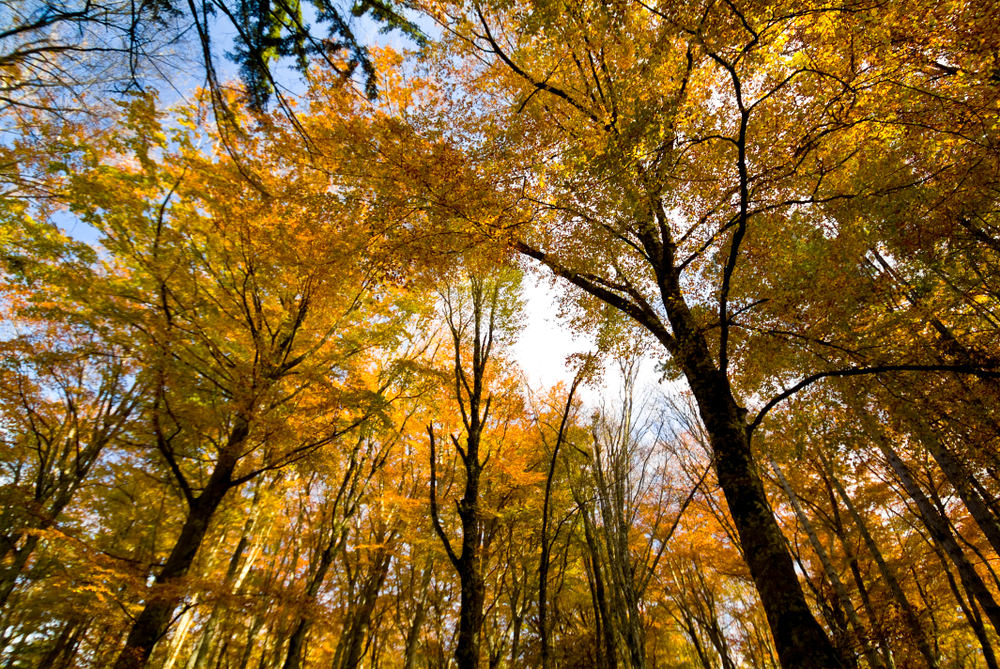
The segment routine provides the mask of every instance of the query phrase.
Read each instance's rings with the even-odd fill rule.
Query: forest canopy
[[[4,1],[0,17],[0,658],[4,667],[231,668],[379,667],[816,668],[1000,668],[1000,10],[987,2],[653,0],[508,0],[100,2]],[[555,386],[532,384],[518,350],[548,351],[571,332],[583,342]],[[548,338],[525,321],[544,285],[558,296]]]

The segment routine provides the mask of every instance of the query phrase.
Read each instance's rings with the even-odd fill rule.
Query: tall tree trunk
[[[255,490],[250,514],[244,524],[240,539],[229,561],[225,581],[224,589],[238,592],[253,562],[257,549],[252,548],[246,563],[241,570],[244,554],[248,547],[257,523],[259,511],[260,486]],[[213,608],[203,629],[195,650],[186,664],[186,669],[206,669],[211,651],[212,643],[216,628],[225,608],[225,604],[218,602]]]
[[[243,530],[232,554],[229,559],[229,565],[226,569],[226,578],[223,589],[238,592],[255,559],[259,546],[252,547],[244,565],[243,559],[255,531],[260,511],[259,507],[261,491],[261,485],[254,490],[253,500],[250,506],[250,513],[243,525]],[[194,651],[188,659],[185,669],[206,669],[212,650],[212,641],[217,627],[226,607],[225,602],[217,602],[209,615]]]
[[[692,313],[680,281],[683,264],[675,255],[677,245],[670,232],[670,222],[664,219],[664,207],[655,193],[648,193],[650,208],[633,228],[655,275],[659,299],[666,316],[666,324],[644,298],[636,298],[634,286],[617,293],[614,284],[596,280],[594,276],[567,268],[557,258],[519,241],[514,244],[518,251],[541,262],[582,289],[634,319],[656,337],[684,375],[694,397],[713,452],[716,475],[734,523],[745,560],[761,600],[782,666],[788,669],[826,669],[843,667],[837,652],[807,604],[788,547],[768,501],[759,469],[752,452],[746,410],[735,399],[728,370],[728,343],[729,315],[725,312],[730,266],[722,284],[719,355],[712,355],[703,323]],[[748,221],[749,191],[745,150],[748,112],[742,112],[738,142],[740,174],[740,210],[736,220],[740,223],[732,239],[731,257],[734,263]]]
[[[832,484],[852,519],[889,589],[901,610],[906,624],[928,666],[932,668],[938,667],[937,656],[933,651],[917,612],[906,596],[895,573],[886,562],[877,544],[868,529],[866,522],[849,497],[825,457],[820,454],[819,458],[824,468],[828,481]]]
[[[725,496],[749,570],[761,599],[781,664],[787,669],[823,669],[843,666],[836,650],[808,607],[787,546],[766,496],[759,470],[751,451],[744,410],[736,402],[731,392],[728,378],[713,366],[705,366],[708,361],[706,348],[702,364],[690,366],[687,375],[714,452],[716,475]]]
[[[371,570],[366,576],[357,608],[341,638],[336,655],[340,657],[340,662],[333,665],[339,669],[355,669],[360,665],[365,648],[365,644],[378,596],[387,577],[392,556],[391,552],[384,547],[379,550]]]
[[[1000,525],[973,483],[973,476],[966,468],[947,448],[933,431],[921,423],[914,421],[921,442],[929,451],[949,482],[958,494],[963,503],[997,555],[1000,556]]]
[[[804,579],[804,586],[813,593],[813,598],[820,610],[819,614],[829,628],[834,646],[847,669],[858,669],[857,660],[855,656],[851,642],[852,638],[848,621],[841,606],[834,593],[832,597],[825,589],[827,582],[821,577],[815,580],[808,577],[809,569],[803,561],[799,545],[794,545],[792,555],[799,572],[806,575]]]
[[[924,491],[940,517],[944,519],[950,531],[964,547],[972,552],[989,575],[994,588],[1000,588],[1000,578],[989,559],[976,544],[971,542],[961,534],[953,518],[949,514],[944,502],[934,487],[929,487]]]
[[[50,669],[69,666],[77,647],[90,624],[77,620],[71,620],[65,624],[49,650],[37,666],[46,669]]]
[[[517,666],[519,657],[521,652],[521,638],[525,614],[528,607],[527,598],[527,593],[523,605],[516,607],[512,613],[512,628],[510,654],[510,660],[511,666]]]
[[[695,617],[708,636],[721,661],[722,669],[737,669],[729,650],[729,643],[720,625],[714,594],[707,584],[700,564],[696,560],[692,565],[693,576],[689,586],[696,603]]]
[[[243,651],[240,658],[239,667],[249,667],[252,654],[256,644],[254,642],[265,623],[265,616],[259,614],[253,616],[251,623],[247,632],[246,639],[243,646]],[[266,655],[262,651],[262,657]]]
[[[847,536],[840,511],[840,504],[822,462],[818,466],[818,471],[824,485],[831,508],[832,529],[848,559],[848,566],[879,649],[883,665],[889,669],[894,669],[895,666],[884,626],[872,603],[868,589],[865,583],[855,549]]]
[[[909,469],[885,439],[877,437],[877,441],[891,468],[898,478],[907,494],[916,505],[919,516],[933,538],[942,548],[956,567],[963,585],[970,594],[975,597],[995,628],[1000,630],[1000,609],[992,594],[967,558],[953,535],[946,519],[941,516],[916,482]]]
[[[935,551],[942,564],[945,575],[953,595],[963,612],[969,624],[981,646],[988,669],[998,669],[997,661],[987,631],[973,597],[965,597],[950,570],[947,557],[943,554],[939,546],[934,545]]]
[[[541,545],[540,550],[538,573],[539,580],[538,595],[538,622],[541,663],[542,669],[551,669],[549,629],[547,616],[548,594],[548,575],[550,564],[550,547],[548,535],[549,508],[552,482],[556,464],[556,458],[561,439],[557,439],[556,445],[552,455],[545,486],[542,515],[540,541]]]
[[[244,442],[249,432],[249,426],[241,420],[231,433],[225,449],[221,453],[203,491],[189,503],[189,511],[172,550],[156,579],[143,609],[132,625],[124,647],[114,665],[115,669],[139,669],[145,665],[156,643],[166,631],[172,614],[183,597],[179,584],[190,568],[200,547],[215,512],[232,486],[232,475],[236,468],[238,447]]]
[[[357,510],[364,486],[359,458],[364,437],[360,437],[350,455],[349,464],[344,473],[330,507],[330,514],[333,525],[330,530],[330,536],[321,554],[315,570],[308,578],[304,594],[306,602],[310,603],[314,602],[336,556],[342,552],[348,537],[347,521]],[[302,664],[302,657],[306,637],[312,625],[312,621],[306,614],[301,614],[289,639],[287,651],[282,669],[298,669]]]
[[[414,669],[417,658],[417,648],[419,644],[421,631],[426,615],[427,602],[426,596],[433,573],[434,564],[430,562],[423,569],[421,574],[419,596],[417,608],[412,617],[405,639],[403,669]]]
[[[551,665],[549,632],[547,616],[548,596],[548,578],[551,547],[548,534],[552,486],[556,469],[559,450],[563,442],[572,407],[575,392],[584,376],[584,370],[582,369],[574,377],[569,390],[565,407],[561,417],[556,439],[551,456],[545,484],[541,524],[539,568],[538,615],[539,638],[542,669],[549,669]]]
[[[603,525],[601,535],[604,540],[604,551],[600,555],[607,558],[605,566],[611,585],[610,607],[616,630],[624,644],[629,666],[633,669],[645,669],[645,637],[639,598],[635,582],[635,572],[629,549],[629,533],[631,529],[622,517],[624,502],[620,490],[610,496],[603,482],[598,482],[598,503],[601,508]],[[622,485],[624,481],[618,481],[611,485]]]
[[[459,503],[459,514],[461,518],[463,536],[461,557],[457,566],[461,586],[458,639],[455,655],[459,669],[477,669],[479,658],[485,598],[485,583],[481,572],[480,559],[479,515],[478,510],[479,469],[477,465],[474,477],[474,484],[466,486],[466,494]],[[473,449],[469,448],[470,455]]]
[[[684,627],[694,647],[700,663],[703,669],[715,669],[711,660],[708,656],[699,636],[693,617],[685,604],[680,604],[681,616],[683,619]]]
[[[752,452],[746,410],[736,401],[728,373],[728,354],[725,343],[720,344],[718,360],[711,355],[703,328],[691,312],[680,284],[680,271],[676,267],[673,242],[668,239],[660,241],[651,238],[643,241],[645,248],[656,251],[661,260],[656,269],[660,295],[672,332],[666,332],[661,324],[651,321],[647,324],[681,368],[693,395],[713,453],[716,476],[726,500],[745,560],[761,600],[782,666],[788,669],[826,669],[843,667],[839,656],[827,635],[809,609],[787,544],[768,501],[759,469]]]
[[[462,451],[457,438],[453,437],[456,448],[461,454],[466,474],[464,493],[457,505],[461,528],[461,548],[459,553],[455,552],[438,516],[436,492],[436,450],[433,429],[428,427],[430,443],[431,477],[430,491],[432,520],[436,532],[443,543],[449,558],[459,577],[460,589],[459,626],[455,657],[459,669],[477,669],[479,660],[485,600],[485,585],[481,569],[482,529],[479,507],[480,478],[482,467],[479,458],[479,440],[482,428],[477,402],[472,403],[472,419],[467,430],[466,449]],[[487,400],[485,414],[490,404]]]
[[[595,638],[598,655],[598,666],[604,669],[615,669],[617,665],[617,646],[615,638],[615,633],[609,608],[603,572],[604,561],[601,555],[589,509],[584,505],[580,505],[584,524],[585,537],[589,554],[587,562],[590,566],[592,581],[591,586],[597,632]]]
[[[314,601],[334,559],[335,553],[339,550],[341,534],[334,528],[330,538],[320,556],[319,563],[310,578],[305,591],[305,598],[308,603]],[[302,664],[302,657],[306,637],[312,624],[311,618],[304,614],[299,616],[293,631],[289,639],[284,661],[281,669],[298,669]]]
[[[459,669],[477,669],[479,661],[486,592],[482,569],[485,561],[487,527],[481,514],[480,486],[484,462],[480,452],[481,442],[490,411],[492,399],[487,390],[487,370],[498,325],[498,311],[501,307],[501,291],[506,290],[500,277],[471,276],[468,283],[469,301],[464,314],[459,313],[461,300],[452,303],[453,292],[442,295],[447,309],[446,318],[454,347],[454,387],[465,433],[465,448],[456,435],[451,437],[456,452],[460,455],[465,475],[463,494],[457,505],[461,529],[461,551],[456,552],[441,522],[436,498],[436,454],[433,428],[429,427],[431,471],[430,492],[430,508],[434,529],[459,577],[460,585],[459,629],[455,657]],[[467,351],[471,343],[471,357],[466,368],[463,363],[463,348]]]
[[[167,659],[162,665],[162,669],[172,669],[177,661],[186,643],[188,635],[192,626],[197,608],[200,603],[196,597],[193,600],[180,617],[177,624],[175,632],[167,650]]]
[[[882,668],[883,664],[868,641],[867,631],[862,623],[852,602],[846,588],[816,532],[811,521],[804,511],[797,496],[775,461],[771,458],[770,463],[779,483],[789,500],[798,519],[806,533],[810,544],[819,558],[827,580],[831,584],[843,610],[855,632],[856,637],[870,666],[874,668]]]

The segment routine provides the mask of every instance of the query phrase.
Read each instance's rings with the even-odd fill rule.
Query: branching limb
[[[674,338],[667,330],[653,310],[644,300],[634,301],[638,295],[632,294],[632,300],[628,299],[610,288],[607,281],[595,276],[575,271],[564,266],[551,256],[521,241],[515,241],[513,245],[517,251],[542,263],[555,273],[569,281],[586,292],[606,302],[629,316],[652,332],[670,353],[676,350],[676,343]]]
[[[905,371],[936,372],[947,372],[975,376],[983,378],[1000,378],[1000,369],[969,365],[961,365],[900,364],[902,365],[880,365],[868,367],[859,367],[819,372],[806,377],[767,402],[747,428],[748,435],[752,435],[753,431],[759,426],[768,412],[776,406],[793,395],[816,382],[825,378],[873,375],[890,372]]]
[[[428,425],[427,430],[429,438],[430,460],[430,478],[429,487],[430,511],[433,524],[436,533],[440,539],[451,562],[457,569],[459,565],[459,558],[455,552],[440,520],[438,508],[437,493],[436,460],[436,443],[433,425]]]

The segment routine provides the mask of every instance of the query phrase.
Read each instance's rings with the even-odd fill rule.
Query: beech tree
[[[928,75],[926,55],[894,59],[879,45],[870,24],[877,19],[890,34],[910,22],[887,23],[886,14],[821,6],[805,10],[766,3],[661,6],[641,3],[585,4],[571,8],[538,1],[523,10],[502,4],[432,5],[441,23],[454,30],[453,53],[468,55],[466,90],[486,111],[470,126],[470,137],[487,134],[478,151],[468,153],[476,168],[506,175],[490,183],[505,214],[471,211],[486,230],[588,295],[583,304],[605,303],[629,316],[660,344],[672,367],[688,381],[712,445],[716,471],[784,666],[840,666],[841,659],[811,612],[767,497],[750,439],[770,409],[802,387],[827,376],[869,374],[905,369],[992,374],[988,365],[940,363],[883,348],[861,356],[857,335],[844,355],[832,357],[819,348],[840,346],[819,315],[802,328],[800,314],[816,312],[811,285],[828,272],[826,287],[844,284],[845,269],[863,263],[867,241],[881,231],[866,231],[859,221],[876,221],[899,192],[916,193],[926,184],[892,144],[894,128],[907,144],[944,139],[942,124],[911,130],[914,108],[941,113],[953,100],[934,97],[940,82]],[[821,297],[842,310],[842,324],[855,320],[861,285]],[[960,163],[939,182],[960,177],[978,151],[971,136],[952,154]],[[970,133],[979,131],[986,107],[971,105],[961,108]],[[975,81],[967,88],[971,100],[990,94]],[[910,90],[900,80],[920,81],[919,90]],[[895,164],[873,180],[873,168]],[[787,381],[794,373],[805,377],[801,383]],[[786,292],[792,282],[802,293]],[[758,403],[756,416],[745,405]]]
[[[267,195],[243,178],[240,167],[217,157],[197,155],[183,133],[173,137],[182,147],[170,169],[155,162],[154,154],[168,150],[150,98],[140,98],[129,109],[124,131],[107,139],[106,154],[94,151],[84,155],[88,170],[72,176],[69,195],[73,209],[103,235],[102,242],[113,263],[103,280],[62,287],[102,321],[116,323],[141,361],[140,376],[149,389],[143,431],[188,508],[172,551],[156,574],[156,582],[134,624],[116,666],[142,666],[182,597],[178,582],[188,571],[219,506],[230,491],[268,471],[278,469],[335,440],[382,410],[381,388],[364,386],[364,359],[349,333],[376,309],[393,309],[388,285],[381,304],[369,296],[379,273],[355,263],[374,239],[339,235],[334,229],[350,217],[353,206],[346,196],[315,197],[323,189],[301,181],[277,183],[279,155],[259,153],[272,193]],[[215,454],[205,458],[201,441],[212,443]],[[115,153],[137,163],[115,161]]]
[[[452,384],[461,419],[462,435],[450,434],[452,445],[461,462],[463,492],[456,505],[460,528],[459,540],[454,542],[442,521],[436,476],[438,451],[434,426],[428,426],[429,452],[431,470],[430,489],[430,510],[433,526],[460,580],[459,626],[455,655],[458,666],[464,669],[474,669],[479,663],[486,600],[485,567],[488,552],[496,531],[496,521],[487,515],[485,508],[483,470],[501,445],[492,443],[486,429],[495,418],[491,413],[510,399],[494,397],[490,381],[493,372],[488,368],[498,355],[494,348],[502,346],[510,336],[516,313],[517,275],[498,273],[494,276],[471,276],[467,286],[447,285],[440,294],[454,358]]]

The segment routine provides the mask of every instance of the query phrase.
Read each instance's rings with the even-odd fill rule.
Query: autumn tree
[[[471,276],[466,285],[447,285],[439,292],[454,360],[451,383],[461,419],[462,433],[449,435],[454,451],[460,458],[462,473],[462,496],[455,504],[460,525],[458,541],[454,541],[442,519],[436,477],[438,454],[437,437],[433,426],[429,426],[431,476],[430,487],[430,511],[435,531],[440,539],[461,583],[458,635],[455,656],[458,666],[464,669],[475,669],[479,662],[486,593],[484,566],[496,526],[485,512],[483,496],[483,470],[498,448],[487,431],[499,403],[501,413],[506,399],[494,397],[491,381],[494,372],[488,368],[497,361],[494,346],[500,347],[509,336],[517,315],[517,275],[508,270],[492,276]]]
[[[810,609],[767,498],[751,437],[771,407],[806,385],[829,376],[879,373],[903,369],[983,373],[983,365],[936,362],[883,347],[860,356],[864,344],[856,341],[840,356],[819,305],[837,304],[840,329],[854,323],[865,288],[841,279],[862,263],[869,240],[890,234],[877,226],[881,210],[904,192],[913,193],[924,176],[909,168],[895,136],[923,146],[947,137],[945,125],[919,126],[912,122],[915,108],[941,113],[953,102],[972,132],[981,132],[989,92],[979,79],[965,88],[972,103],[935,96],[940,85],[923,53],[895,56],[874,35],[919,29],[900,11],[789,6],[753,2],[672,6],[638,3],[560,5],[538,2],[525,11],[502,4],[434,5],[429,10],[456,34],[449,55],[470,58],[455,66],[480,114],[468,125],[472,180],[487,171],[498,203],[494,214],[450,202],[485,230],[579,289],[583,306],[605,303],[631,317],[660,345],[670,364],[689,384],[712,445],[717,475],[784,666],[840,666],[841,660]],[[963,166],[977,152],[972,135],[959,141]],[[955,167],[938,182],[955,184],[965,168]]]
[[[126,433],[142,397],[142,383],[136,379],[134,361],[128,351],[63,309],[61,277],[46,265],[53,260],[64,262],[73,278],[85,285],[95,278],[87,263],[93,258],[87,247],[29,220],[19,228],[4,227],[6,243],[3,297],[6,334],[0,353],[4,372],[0,390],[0,410],[3,416],[4,479],[0,531],[0,607],[5,604],[39,542],[40,533],[56,525],[103,453]]]
[[[303,496],[323,499],[312,525],[317,533],[316,542],[308,548],[306,578],[297,585],[301,590],[281,666],[289,669],[306,664],[306,639],[320,617],[315,613],[320,598],[331,600],[330,589],[337,593],[343,619],[338,640],[331,654],[333,666],[351,669],[360,666],[373,637],[379,630],[375,624],[376,610],[391,568],[409,525],[419,524],[405,512],[406,503],[422,496],[422,481],[410,479],[404,448],[424,436],[416,416],[429,411],[427,396],[436,377],[422,374],[406,365],[420,365],[417,361],[428,344],[425,338],[420,337],[388,356],[375,384],[386,398],[387,406],[379,421],[370,421],[335,453],[318,453],[298,466],[310,472],[310,486]],[[412,333],[423,335],[422,329],[414,326]]]
[[[551,564],[551,557],[558,533],[566,518],[554,522],[554,489],[560,451],[572,437],[570,433],[574,425],[574,413],[578,407],[575,395],[582,382],[594,372],[594,360],[589,357],[583,360],[569,387],[564,405],[559,416],[549,453],[539,531],[539,544],[537,621],[538,629],[540,658],[543,669],[548,669],[551,665],[551,637],[548,613],[549,603],[549,583]],[[545,439],[543,430],[543,442],[548,447],[549,440]]]
[[[0,541],[4,567],[0,574],[0,606],[5,604],[40,540],[39,532],[56,525],[107,446],[116,442],[126,429],[140,395],[134,380],[129,380],[129,364],[122,355],[100,342],[86,341],[72,342],[50,330],[51,342],[62,344],[54,350],[40,350],[26,340],[8,342],[2,404],[6,423],[5,458],[6,470]],[[88,356],[99,355],[97,365],[89,363]]]
[[[171,138],[177,148],[172,156],[151,99],[143,96],[126,109],[122,130],[81,151],[66,196],[75,213],[102,235],[101,244],[110,261],[99,277],[85,285],[73,282],[72,273],[62,271],[62,309],[80,309],[92,328],[109,321],[119,328],[119,345],[136,351],[137,374],[146,390],[142,438],[160,457],[156,466],[172,479],[187,508],[172,549],[156,573],[156,582],[134,623],[117,665],[141,667],[164,632],[182,595],[181,585],[220,505],[231,491],[263,474],[285,466],[329,443],[383,410],[381,388],[367,386],[363,372],[372,340],[359,344],[353,334],[361,326],[372,336],[379,330],[361,324],[381,310],[387,342],[406,311],[385,283],[376,297],[371,290],[382,276],[372,254],[377,238],[345,234],[363,202],[345,190],[331,193],[327,173],[311,167],[293,181],[281,177],[299,158],[247,144],[239,166],[230,159],[197,153],[192,136],[181,129]],[[244,177],[251,159],[259,177],[254,183]]]

